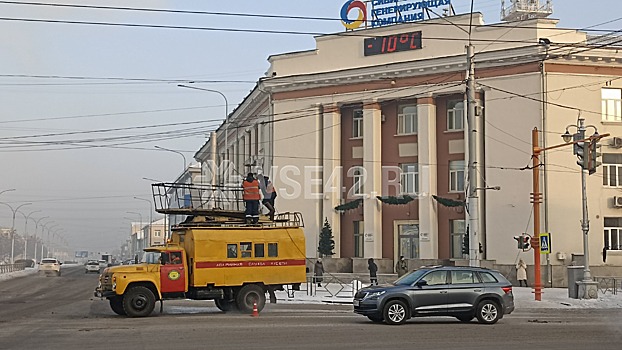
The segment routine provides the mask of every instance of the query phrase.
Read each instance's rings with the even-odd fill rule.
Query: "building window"
[[[401,164],[401,171],[402,169],[401,177],[401,194],[413,194],[419,191],[418,183],[419,177],[418,168],[418,164],[414,163],[407,164]]]
[[[159,230],[155,230],[154,233],[154,237],[161,237],[161,231]]]
[[[603,185],[609,187],[622,187],[622,154],[603,154],[602,158],[603,162]]]
[[[357,109],[353,111],[353,123],[352,138],[362,138],[363,136],[363,110],[361,109]]]
[[[458,259],[463,258],[462,247],[465,237],[465,220],[450,220],[450,234],[451,254],[451,258]]]
[[[358,258],[362,258],[364,255],[364,221],[354,221],[354,257]]]
[[[416,105],[406,105],[398,107],[398,127],[397,134],[400,135],[414,134],[417,133],[417,127],[418,129],[417,120],[417,109]]]
[[[601,90],[602,104],[602,120],[610,122],[622,122],[622,89],[604,88]]]
[[[419,258],[419,224],[397,224],[398,234],[398,247],[399,255],[403,256],[407,259],[414,259]]]
[[[461,160],[456,161],[449,161],[449,177],[450,181],[449,192],[463,192],[464,190],[465,162]]]
[[[607,250],[622,250],[622,217],[617,218],[604,218],[604,245]]]
[[[447,106],[447,131],[459,131],[464,129],[464,105],[463,101],[459,100],[449,100]]]
[[[355,195],[362,195],[363,193],[363,187],[365,179],[364,173],[364,169],[360,167],[356,167],[353,172],[353,186],[352,193]]]

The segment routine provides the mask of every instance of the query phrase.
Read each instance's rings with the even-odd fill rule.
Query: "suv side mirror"
[[[415,283],[415,286],[419,287],[426,286],[428,285],[427,281],[423,280],[420,280]]]

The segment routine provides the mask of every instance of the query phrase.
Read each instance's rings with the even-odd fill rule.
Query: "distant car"
[[[101,269],[105,269],[104,268],[108,267],[108,262],[105,260],[99,260],[98,262]]]
[[[35,260],[31,259],[18,259],[13,263],[18,264],[24,264],[24,267],[28,268],[32,268],[35,267],[36,263]]]
[[[384,322],[391,325],[402,324],[412,317],[425,316],[450,316],[455,317],[462,322],[470,322],[474,317],[482,324],[494,324],[505,315],[514,311],[514,300],[511,283],[498,271],[475,267],[462,267],[436,266],[418,269],[400,278],[390,285],[372,286],[361,289],[356,294],[353,301],[354,307],[354,312],[368,317],[371,321],[379,323]]]
[[[93,272],[98,273],[100,272],[100,265],[98,261],[92,260],[93,261],[88,261],[85,266],[85,273]]]
[[[54,274],[57,276],[61,276],[61,264],[57,259],[53,258],[43,258],[39,266],[39,273],[47,275]]]

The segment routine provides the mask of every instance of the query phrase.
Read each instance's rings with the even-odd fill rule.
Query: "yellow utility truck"
[[[266,301],[266,292],[273,296],[274,290],[283,290],[286,286],[291,290],[296,290],[306,281],[305,242],[302,219],[299,213],[283,213],[275,216],[272,221],[263,216],[258,224],[250,225],[245,223],[243,212],[236,207],[238,202],[229,198],[225,204],[233,208],[222,209],[223,203],[201,199],[187,199],[192,195],[208,195],[212,189],[194,185],[190,188],[172,184],[154,184],[154,197],[158,213],[187,214],[185,221],[172,227],[172,234],[165,245],[146,247],[141,264],[107,267],[101,275],[94,296],[108,299],[112,310],[118,314],[133,317],[143,317],[151,314],[157,301],[178,298],[201,300],[213,300],[218,308],[223,311],[239,310],[244,313],[251,313],[255,304],[258,311],[262,310]],[[182,198],[182,205],[171,205],[171,198]],[[160,199],[167,207],[157,205]]]

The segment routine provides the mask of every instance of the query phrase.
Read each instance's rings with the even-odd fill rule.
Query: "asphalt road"
[[[246,315],[221,313],[210,301],[165,301],[163,314],[159,314],[158,306],[150,318],[132,319],[118,316],[109,309],[108,302],[91,296],[97,282],[97,275],[85,275],[83,267],[64,267],[62,277],[29,276],[0,282],[0,349],[61,349],[65,350],[100,349],[288,349],[497,349],[617,349],[622,349],[622,314],[621,310],[583,309],[542,309],[518,310],[490,327],[473,322],[464,324],[452,318],[417,318],[400,327],[371,323],[364,317],[353,314],[351,306],[306,304],[268,304],[258,318]]]

